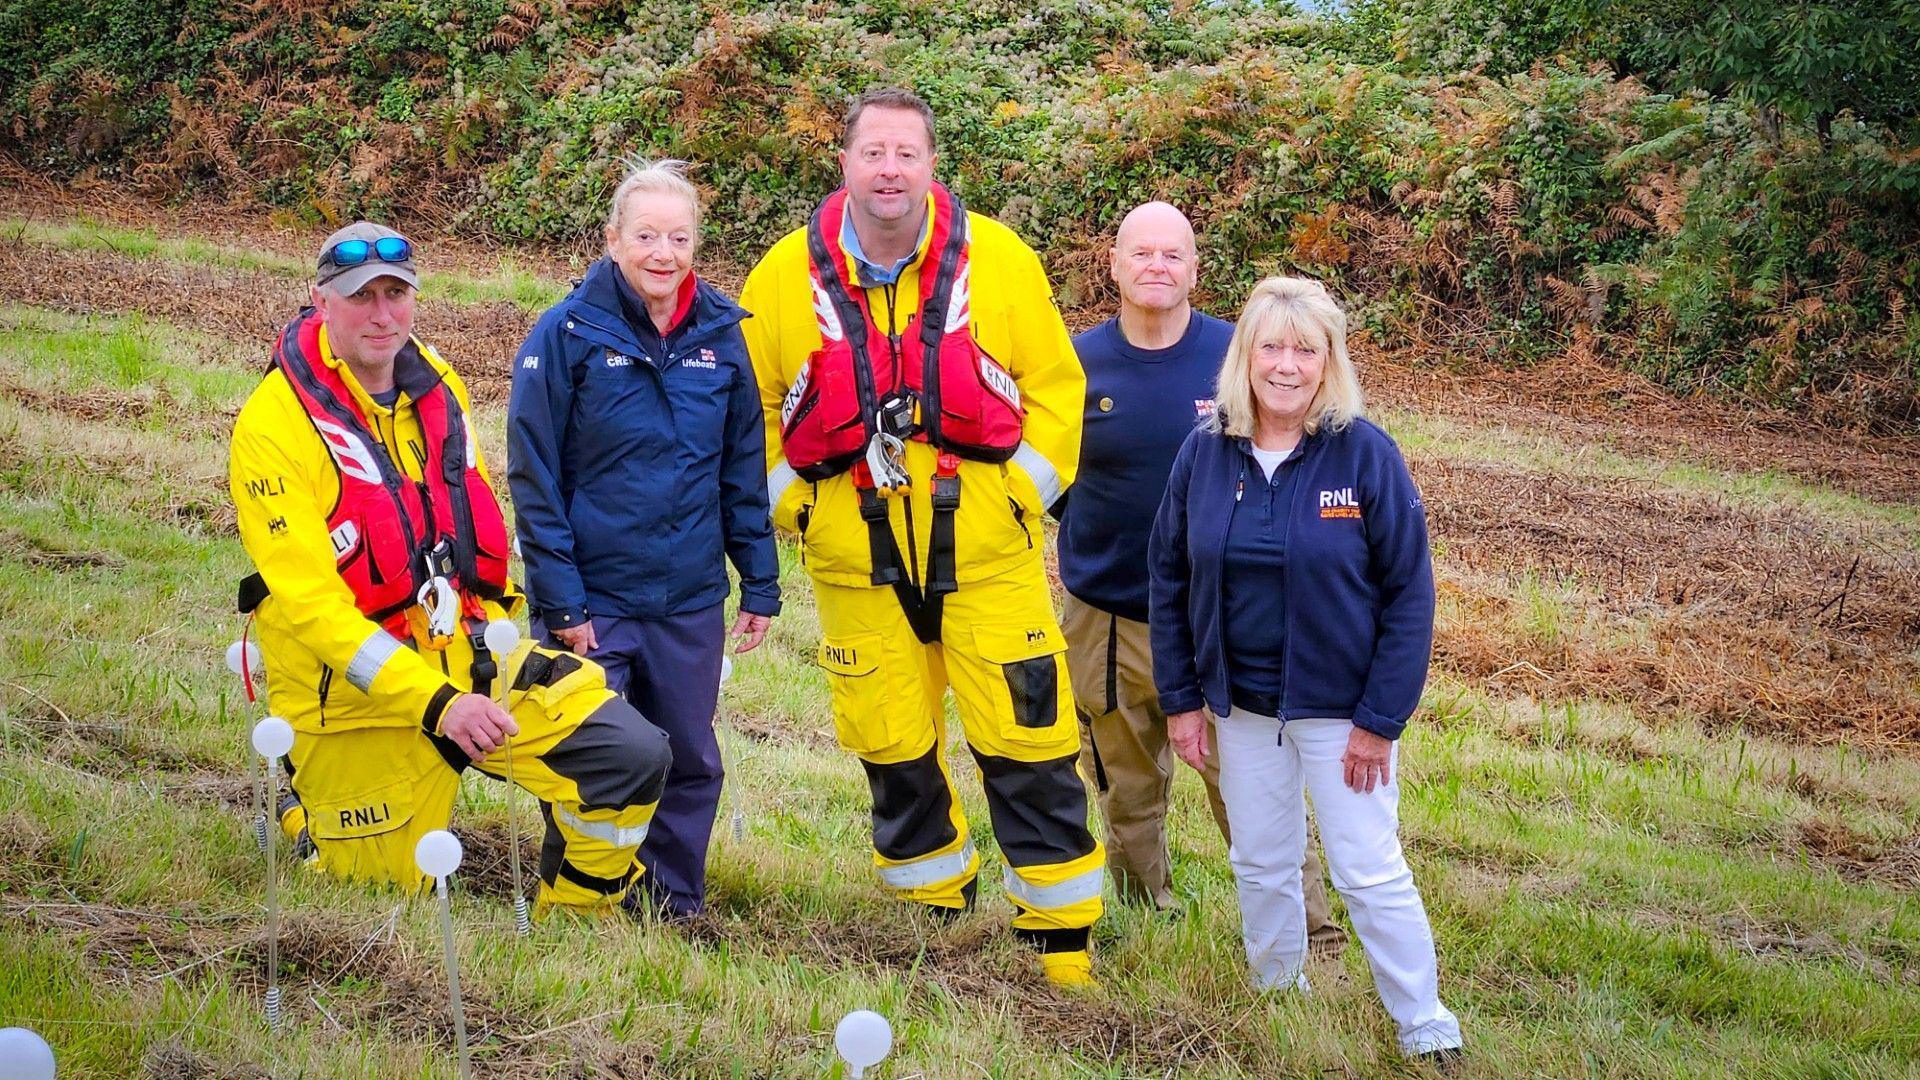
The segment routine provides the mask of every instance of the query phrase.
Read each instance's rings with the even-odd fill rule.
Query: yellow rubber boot
[[[1090,954],[1084,950],[1045,953],[1041,955],[1043,970],[1050,983],[1063,989],[1082,989],[1095,987],[1096,983],[1092,973]]]

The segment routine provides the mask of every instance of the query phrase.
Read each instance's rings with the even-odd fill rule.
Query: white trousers
[[[1345,901],[1372,970],[1378,992],[1409,1055],[1461,1046],[1458,1020],[1438,999],[1436,953],[1430,925],[1398,838],[1399,768],[1396,744],[1393,753],[1393,782],[1366,794],[1346,786],[1342,760],[1353,725],[1346,719],[1301,719],[1282,725],[1278,720],[1236,708],[1217,725],[1221,791],[1231,828],[1230,859],[1236,878],[1245,949],[1257,982],[1264,988],[1295,986],[1305,990],[1306,924],[1300,872],[1307,837],[1304,794],[1312,798],[1331,879]]]

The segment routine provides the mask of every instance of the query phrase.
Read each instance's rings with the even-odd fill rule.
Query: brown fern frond
[[[1521,192],[1518,184],[1509,179],[1502,179],[1496,183],[1490,194],[1489,201],[1497,220],[1510,220],[1518,216],[1521,199]]]
[[[1626,205],[1616,203],[1608,207],[1605,217],[1611,222],[1627,229],[1651,231],[1655,224]]]
[[[1544,276],[1543,281],[1546,288],[1545,300],[1549,309],[1572,323],[1582,320],[1587,310],[1587,293],[1581,286],[1550,274]]]

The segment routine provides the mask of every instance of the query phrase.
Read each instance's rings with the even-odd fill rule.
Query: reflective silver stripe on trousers
[[[1033,481],[1038,490],[1043,508],[1050,507],[1061,496],[1062,488],[1059,474],[1047,459],[1027,442],[1023,441],[1012,457],[1012,462],[1022,467]]]
[[[637,847],[645,840],[649,829],[648,823],[630,827],[622,827],[610,821],[587,821],[555,804],[552,810],[557,820],[580,834],[602,841],[614,847]]]
[[[1104,879],[1104,867],[1096,867],[1065,881],[1049,886],[1035,886],[1020,878],[1011,866],[1003,867],[1004,886],[1008,894],[1035,909],[1042,910],[1062,908],[1100,896]]]
[[[879,868],[879,874],[883,884],[892,889],[903,890],[928,887],[957,877],[965,873],[972,862],[975,850],[970,838],[959,850],[943,855],[926,858],[902,865]]]
[[[363,641],[345,669],[345,677],[351,685],[363,693],[370,693],[371,684],[387,661],[404,647],[396,638],[382,629],[377,629]]]
[[[767,479],[768,505],[770,512],[777,507],[786,489],[799,481],[796,471],[782,457],[770,472]]]

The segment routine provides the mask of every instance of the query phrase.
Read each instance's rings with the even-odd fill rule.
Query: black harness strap
[[[965,210],[957,197],[952,197],[953,227],[937,258],[934,294],[919,314],[923,344],[922,413],[927,439],[940,453],[931,492],[933,513],[924,593],[914,585],[892,530],[887,502],[878,495],[862,462],[852,467],[860,500],[860,514],[868,529],[872,586],[892,586],[917,639],[928,645],[939,641],[945,595],[957,591],[955,516],[961,499],[957,456],[942,448],[939,430],[939,343],[943,335],[957,267],[966,242]],[[811,219],[807,233],[810,254],[853,351],[856,388],[866,437],[871,441],[876,430],[877,396],[865,332],[869,322],[864,304],[848,289],[826,243],[823,205]]]

